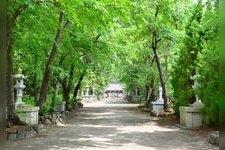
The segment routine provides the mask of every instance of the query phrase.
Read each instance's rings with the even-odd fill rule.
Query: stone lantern
[[[95,96],[95,92],[96,90],[93,86],[92,91],[92,96]]]
[[[16,101],[15,105],[17,106],[23,104],[24,104],[26,103],[22,102],[23,90],[25,88],[24,81],[25,77],[22,73],[22,69],[19,68],[18,71],[18,73],[14,76],[16,80],[16,85],[14,87],[16,90],[16,94],[17,92],[16,97]]]
[[[201,101],[197,94],[195,96],[195,102],[186,107],[184,106],[179,107],[180,113],[180,124],[188,128],[197,128],[202,126],[203,116],[201,109],[202,109],[204,105]],[[197,82],[196,79],[196,75],[190,77],[191,80],[194,80],[194,85],[192,85],[193,90],[195,90],[200,86]]]
[[[15,104],[16,108],[15,110],[17,114],[21,121],[23,121],[27,123],[28,124],[38,124],[38,119],[39,109],[41,109],[37,106],[31,106],[26,104],[22,101],[23,91],[24,87],[25,89],[24,81],[25,77],[22,73],[22,69],[18,69],[18,73],[14,76],[16,80],[16,85],[13,87],[15,88],[17,93],[16,96],[16,102]]]
[[[86,88],[85,96],[89,96],[89,94],[90,86],[88,85],[86,85],[85,90]]]
[[[164,109],[164,99],[162,97],[162,88],[160,84],[159,89],[159,94],[157,100],[152,102],[151,103],[150,107],[152,108],[152,111],[157,112],[162,112]]]

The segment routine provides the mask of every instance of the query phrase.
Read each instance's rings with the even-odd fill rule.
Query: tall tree
[[[13,28],[15,25],[18,18],[21,14],[28,6],[26,3],[17,3],[13,5],[11,4],[13,3],[9,0],[7,1],[6,14],[6,54],[7,52],[6,59],[6,69],[7,67],[6,74],[6,82],[7,104],[7,116],[8,120],[15,122],[15,123],[18,122],[18,118],[15,113],[15,102],[14,98],[13,75],[13,46],[14,42],[13,35]]]
[[[63,23],[65,15],[62,11],[60,11],[58,25],[58,27],[54,42],[52,48],[52,49],[47,62],[46,64],[43,78],[42,83],[40,94],[39,101],[38,99],[37,105],[41,107],[46,100],[47,91],[48,87],[48,84],[50,80],[52,70],[52,66],[54,62],[55,57],[58,49],[58,45],[59,45],[62,39],[62,31],[63,29],[68,27],[69,23],[69,21],[67,21],[64,25]]]
[[[176,106],[175,108],[176,112],[179,112],[179,106],[182,106],[190,104],[194,102],[195,100],[195,96],[193,91],[192,86],[194,82],[190,77],[196,74],[197,61],[198,55],[201,52],[202,48],[202,39],[204,35],[201,24],[203,11],[203,5],[201,0],[199,0],[197,4],[194,6],[192,15],[189,20],[187,24],[185,29],[186,33],[186,35],[183,41],[184,46],[183,47],[180,51],[176,66],[174,66],[172,83],[174,90],[174,95],[177,99]]]
[[[202,44],[202,51],[203,52],[198,55],[198,65],[197,69],[199,70],[199,74],[198,81],[200,85],[199,89],[194,91],[201,99],[204,104],[204,122],[208,125],[214,125],[218,126],[219,124],[219,49],[218,45],[219,39],[219,20],[217,3],[213,3],[213,1],[209,0],[208,0],[205,7],[201,24],[203,27],[204,34]]]

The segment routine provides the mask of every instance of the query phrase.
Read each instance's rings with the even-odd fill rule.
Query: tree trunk
[[[152,79],[149,84],[148,86],[148,90],[147,101],[147,105],[150,106],[151,101],[154,101],[154,79]]]
[[[67,105],[69,104],[70,94],[70,92],[72,87],[74,72],[74,68],[75,68],[74,64],[75,63],[71,64],[70,69],[69,79],[67,88],[68,94],[67,92],[67,97],[66,101]]]
[[[14,94],[13,87],[13,59],[12,48],[13,44],[12,39],[12,30],[11,17],[8,13],[10,12],[7,12],[6,19],[6,52],[7,50],[6,59],[6,87],[7,105],[7,119],[10,120],[14,118],[15,110]],[[9,7],[8,5],[7,9]]]
[[[80,76],[80,77],[74,89],[73,98],[74,102],[75,101],[78,93],[78,91],[80,88],[82,82],[85,74],[85,69]]]
[[[63,101],[67,102],[66,103],[66,108],[68,108],[69,103],[70,105],[69,99],[70,101],[70,94],[72,86],[72,84],[74,73],[74,66],[75,68],[74,64],[71,64],[69,77],[69,81],[67,77],[64,78],[62,82],[61,80],[60,82],[63,88]]]
[[[154,53],[156,61],[159,74],[160,78],[160,82],[162,87],[163,96],[164,100],[164,110],[167,111],[168,109],[168,101],[167,90],[166,88],[164,76],[161,63],[160,61],[160,57],[159,57],[157,49],[158,43],[161,39],[159,39],[156,37],[159,35],[157,35],[155,30],[152,34],[152,49]],[[156,20],[159,12],[160,6],[160,5],[157,5],[156,7],[155,18]]]
[[[58,84],[59,82],[57,77],[55,77],[53,85],[54,85],[54,91],[52,101],[51,107],[52,105],[52,111],[54,111],[54,107],[56,103],[58,92],[59,88]]]
[[[7,48],[6,63],[7,64],[6,67],[7,67],[6,74],[6,86],[7,102],[7,116],[8,120],[13,120],[15,116],[15,106],[14,95],[13,78],[13,61],[12,54],[13,56],[12,51],[12,43],[10,40],[10,43]]]
[[[15,11],[13,15],[10,15],[9,7],[7,4],[6,7],[6,47],[6,85],[6,89],[7,107],[7,121],[11,122],[11,124],[18,125],[24,125],[27,123],[22,122],[18,117],[15,112],[15,101],[14,97],[13,74],[13,49],[12,51],[13,45],[13,37],[12,39],[13,33],[12,28],[16,21],[16,20],[18,17],[26,7],[26,5],[22,5],[15,9]]]
[[[154,94],[155,90],[154,85],[155,80],[153,78],[150,85],[151,89],[150,99],[149,97],[150,101],[154,101],[155,99],[155,95]]]
[[[39,101],[35,104],[38,106],[41,108],[42,108],[42,106],[46,100],[46,97],[48,88],[48,84],[50,80],[51,75],[52,67],[54,60],[55,57],[57,52],[58,46],[62,38],[62,24],[64,16],[64,13],[62,12],[60,12],[59,23],[59,25],[55,39],[50,55],[47,61],[47,64],[46,65],[41,87]]]
[[[157,40],[157,36],[155,32],[153,32],[152,37],[152,49],[154,53],[156,61],[159,74],[160,78],[160,82],[162,87],[164,102],[164,110],[167,111],[168,109],[168,102],[167,89],[166,89],[164,76],[161,63],[160,60],[160,58],[158,54],[157,48],[157,44],[159,40]]]
[[[34,98],[35,104],[38,100],[38,86],[37,75],[37,71],[35,71],[34,74],[34,88],[33,86],[34,90],[34,94],[33,92],[34,96]],[[35,66],[37,66],[37,57],[35,54]]]

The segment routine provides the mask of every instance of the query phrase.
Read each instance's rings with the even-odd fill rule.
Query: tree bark
[[[13,56],[12,51],[12,43],[10,40],[10,43],[7,48],[6,63],[7,64],[6,67],[7,67],[6,74],[6,86],[7,102],[7,119],[9,120],[13,120],[15,116],[15,106],[14,95],[13,78],[13,59],[12,54]]]
[[[37,71],[35,71],[34,74],[34,88],[33,86],[34,90],[34,93],[33,91],[34,97],[34,101],[37,102],[38,100],[38,84],[37,75]],[[36,67],[37,65],[37,57],[35,54],[35,61],[34,59],[35,63],[34,61]]]
[[[59,88],[58,84],[59,82],[58,77],[55,77],[54,82],[53,80],[54,84],[53,82],[54,87],[54,91],[51,105],[52,106],[51,110],[54,111],[54,106],[55,106],[58,93]]]
[[[6,23],[6,57],[6,88],[7,106],[7,119],[10,120],[14,118],[15,110],[14,94],[13,89],[13,59],[12,48],[13,44],[12,39],[12,24],[11,15],[9,14],[8,7],[10,6],[7,6]]]
[[[52,49],[46,65],[44,75],[42,80],[42,84],[40,92],[40,96],[38,102],[35,104],[38,106],[41,108],[42,108],[42,106],[46,100],[47,91],[48,89],[48,85],[50,80],[52,68],[53,63],[57,52],[58,46],[61,41],[62,37],[62,25],[64,17],[64,13],[62,12],[60,12],[59,22],[59,26],[57,32]]]
[[[69,80],[67,77],[62,80],[64,81],[60,81],[61,84],[63,88],[63,101],[67,102],[66,103],[67,109],[68,107],[70,98],[70,94],[72,86],[72,84],[74,73],[74,68],[75,68],[74,64],[71,64],[70,69]]]
[[[80,88],[82,82],[85,74],[85,69],[80,76],[78,81],[74,89],[73,98],[74,102],[75,101],[78,93],[78,91]]]

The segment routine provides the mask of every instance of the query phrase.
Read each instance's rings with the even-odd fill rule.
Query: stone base
[[[201,108],[199,107],[181,107],[179,108],[180,112],[180,124],[186,127],[191,128],[197,128],[202,126],[202,124],[203,116],[201,112]]]
[[[38,123],[39,107],[35,107],[24,105],[20,105],[16,107],[16,113],[20,119],[22,121],[27,123],[28,124],[33,125],[38,124]]]
[[[152,110],[152,111],[156,112],[160,112],[164,111],[164,103],[163,99],[157,99],[157,100],[150,103],[150,107]]]
[[[160,112],[164,111],[164,104],[152,104],[152,111],[156,112]]]

